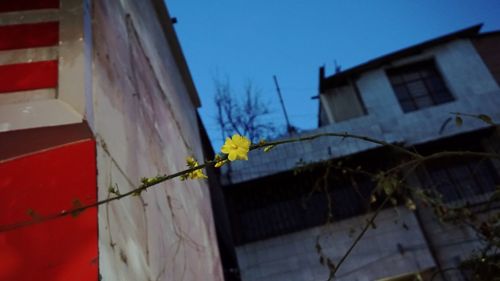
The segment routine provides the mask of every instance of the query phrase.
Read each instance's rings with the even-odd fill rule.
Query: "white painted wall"
[[[124,0],[120,1],[93,1],[92,12],[92,78],[86,80],[91,83],[93,102],[86,105],[93,107],[85,113],[92,114],[93,128],[97,142],[98,186],[98,199],[103,200],[110,196],[107,188],[117,186],[122,193],[138,187],[141,177],[172,173],[186,169],[185,157],[192,155],[202,161],[202,152],[196,117],[196,109],[189,96],[170,47],[166,41],[151,1]],[[182,181],[175,179],[154,187],[138,196],[125,198],[99,207],[99,257],[100,273],[103,281],[118,280],[167,280],[171,281],[208,280],[224,280],[216,240],[208,187],[206,181]]]
[[[500,89],[496,82],[470,41],[465,39],[460,39],[425,51],[419,55],[396,61],[385,67],[363,73],[357,81],[361,96],[366,106],[369,116],[374,116],[376,123],[380,124],[383,131],[396,134],[407,143],[414,144],[481,128],[487,125],[476,120],[466,120],[463,127],[458,128],[450,124],[440,136],[439,129],[446,119],[453,116],[449,112],[478,113],[490,114],[496,120],[500,119],[500,114],[497,109],[500,105]],[[452,94],[456,99],[452,102],[438,105],[406,113],[403,113],[384,69],[422,60],[434,58],[438,69]],[[332,130],[338,126],[331,125]],[[373,121],[365,118],[365,122]]]
[[[262,241],[247,244],[237,248],[238,258],[243,281],[323,281],[328,279],[329,270],[320,264],[315,245],[317,236],[321,235],[320,243],[325,254],[337,263],[347,250],[369,216],[364,215],[341,221],[327,227],[318,227]],[[381,212],[376,221],[377,228],[369,229],[351,255],[342,266],[337,275],[339,281],[366,281],[420,271],[435,266],[413,213],[402,207],[395,209],[390,208]],[[405,253],[400,253],[397,244],[401,244]]]

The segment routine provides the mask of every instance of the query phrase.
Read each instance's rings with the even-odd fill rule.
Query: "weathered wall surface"
[[[109,196],[108,187],[117,187],[122,193],[138,186],[141,177],[172,173],[185,169],[185,156],[192,155],[202,161],[202,155],[194,105],[188,94],[177,64],[168,45],[153,5],[153,1],[93,1],[91,12],[93,22],[92,31],[93,39],[92,102],[93,122],[97,142],[98,184],[98,196],[101,201]],[[207,184],[203,181],[182,181],[175,179],[159,185],[139,196],[127,198],[99,207],[99,261],[102,280],[223,280],[217,247]]]
[[[366,216],[361,216],[341,221],[328,227],[318,227],[278,237],[244,245],[237,248],[238,258],[243,281],[277,281],[328,280],[329,270],[320,264],[315,245],[317,236],[321,235],[320,242],[324,253],[336,263],[347,250],[360,230],[360,226],[365,223]],[[383,210],[378,216],[375,229],[369,229],[358,245],[343,265],[337,274],[337,280],[371,280],[421,271],[434,266],[434,262],[430,254],[415,217],[413,213],[404,208]]]
[[[425,51],[421,55],[409,57],[392,63],[391,67],[424,60],[434,58],[438,69],[455,100],[451,102],[425,108],[413,112],[403,113],[388,79],[384,69],[379,69],[363,73],[357,82],[362,98],[365,103],[369,116],[358,118],[362,120],[371,117],[375,119],[371,123],[380,124],[383,132],[399,134],[407,143],[419,143],[456,134],[461,132],[474,130],[486,125],[471,119],[464,123],[465,127],[459,128],[455,126],[449,126],[440,134],[439,130],[446,118],[450,117],[449,112],[479,112],[492,115],[492,117],[499,117],[497,108],[500,104],[499,94],[500,90],[493,77],[470,41],[464,39],[454,41],[447,44],[435,47]],[[344,127],[350,125],[336,124],[331,128]]]
[[[430,208],[420,208],[419,211],[422,217],[423,225],[434,248],[436,253],[436,257],[443,269],[459,267],[461,263],[469,259],[474,251],[481,248],[481,241],[477,236],[477,234],[471,228],[464,225],[453,225],[449,223],[444,223],[439,221]],[[460,271],[457,270],[453,271],[444,272],[447,280],[464,280],[463,276]],[[442,279],[436,276],[436,280],[440,280]]]

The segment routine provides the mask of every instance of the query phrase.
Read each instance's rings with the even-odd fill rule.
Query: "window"
[[[309,176],[303,174],[299,177],[284,175],[246,183],[227,189],[226,196],[232,217],[233,231],[233,236],[237,245],[290,233],[324,224],[327,220],[330,205],[333,218],[339,220],[359,215],[367,211],[370,194],[374,187],[369,178],[357,179],[355,186],[346,182],[340,182],[342,179],[332,176],[327,194],[324,190],[322,181],[317,187],[317,180],[323,174],[315,173]]]
[[[445,103],[453,100],[453,97],[447,88],[442,78],[437,70],[433,61],[425,61],[389,70],[388,69],[387,74],[391,83],[397,98],[404,112],[409,112],[439,104]]]
[[[497,265],[500,261],[500,255],[494,254],[487,257],[487,262],[481,262],[477,259],[471,258],[470,260],[466,260],[461,263],[457,269],[462,273],[463,280],[469,281],[480,280],[495,280],[496,277],[500,276],[500,269]]]
[[[462,200],[468,201],[468,199],[472,199],[479,195],[486,194],[494,191],[496,186],[499,182],[498,177],[491,163],[487,160],[458,161],[458,160],[452,163],[437,163],[431,166],[427,165],[425,172],[421,173],[421,178],[423,183],[426,188],[433,188],[441,194],[444,202],[454,202]]]
[[[333,116],[332,117],[335,122],[339,122],[347,120],[366,115],[366,111],[365,109],[357,88],[354,82],[350,81],[344,85],[338,86],[328,91],[325,96],[327,100],[326,106],[328,106]]]

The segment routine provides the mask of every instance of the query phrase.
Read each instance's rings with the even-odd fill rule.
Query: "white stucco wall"
[[[347,250],[369,216],[360,216],[341,221],[326,227],[318,227],[262,241],[247,244],[237,248],[238,258],[243,281],[323,281],[328,279],[329,271],[319,263],[320,258],[316,250],[316,238],[320,235],[320,243],[325,255],[331,258],[333,262],[337,263]],[[376,279],[421,271],[434,266],[434,263],[413,213],[404,208],[394,209],[390,208],[381,212],[375,222],[377,227],[373,229],[369,229],[350,256],[345,262],[337,274],[337,280],[354,281],[370,281]],[[398,243],[403,250],[402,254],[398,249]]]
[[[396,61],[383,68],[363,73],[357,81],[359,90],[368,112],[368,116],[358,118],[366,122],[374,121],[379,124],[384,132],[397,134],[399,138],[409,144],[415,144],[463,132],[474,130],[488,125],[477,120],[467,119],[463,127],[458,128],[452,123],[444,130],[443,134],[439,134],[439,129],[446,119],[453,116],[449,112],[478,113],[489,114],[495,120],[500,119],[500,114],[497,109],[500,105],[500,89],[496,82],[470,41],[465,39],[460,39],[425,51],[419,55]],[[423,60],[431,58],[435,59],[437,67],[455,100],[451,102],[437,105],[410,112],[404,113],[401,108],[385,72],[386,68]],[[334,129],[339,126],[331,125],[330,127]],[[371,116],[376,119],[370,121]]]
[[[196,109],[190,98],[171,49],[166,40],[151,1],[124,1],[94,1],[90,14],[92,18],[92,79],[88,79],[92,84],[92,110],[86,110],[87,114],[92,114],[93,127],[97,142],[98,194],[100,201],[109,197],[108,187],[118,187],[122,194],[138,186],[141,177],[172,173],[186,169],[185,158],[190,155],[203,160],[196,115]],[[173,281],[188,280],[224,280],[216,240],[208,187],[206,181],[182,181],[175,179],[154,187],[138,196],[125,198],[99,207],[99,261],[100,275],[104,281],[121,280],[168,280]]]

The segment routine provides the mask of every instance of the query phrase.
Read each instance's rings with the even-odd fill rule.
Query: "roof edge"
[[[480,23],[436,38],[424,41],[424,42],[401,49],[397,51],[386,54],[356,66],[335,74],[328,77],[320,77],[320,93],[324,91],[325,89],[330,88],[337,83],[354,74],[376,68],[385,63],[419,52],[423,49],[425,49],[456,39],[478,36],[483,24]]]
[[[183,80],[187,88],[188,93],[194,106],[198,108],[202,105],[193,80],[186,60],[176,33],[169,13],[166,5],[165,1],[161,0],[152,0],[152,2],[154,7],[163,31],[167,41],[169,44],[175,61],[178,66]]]

